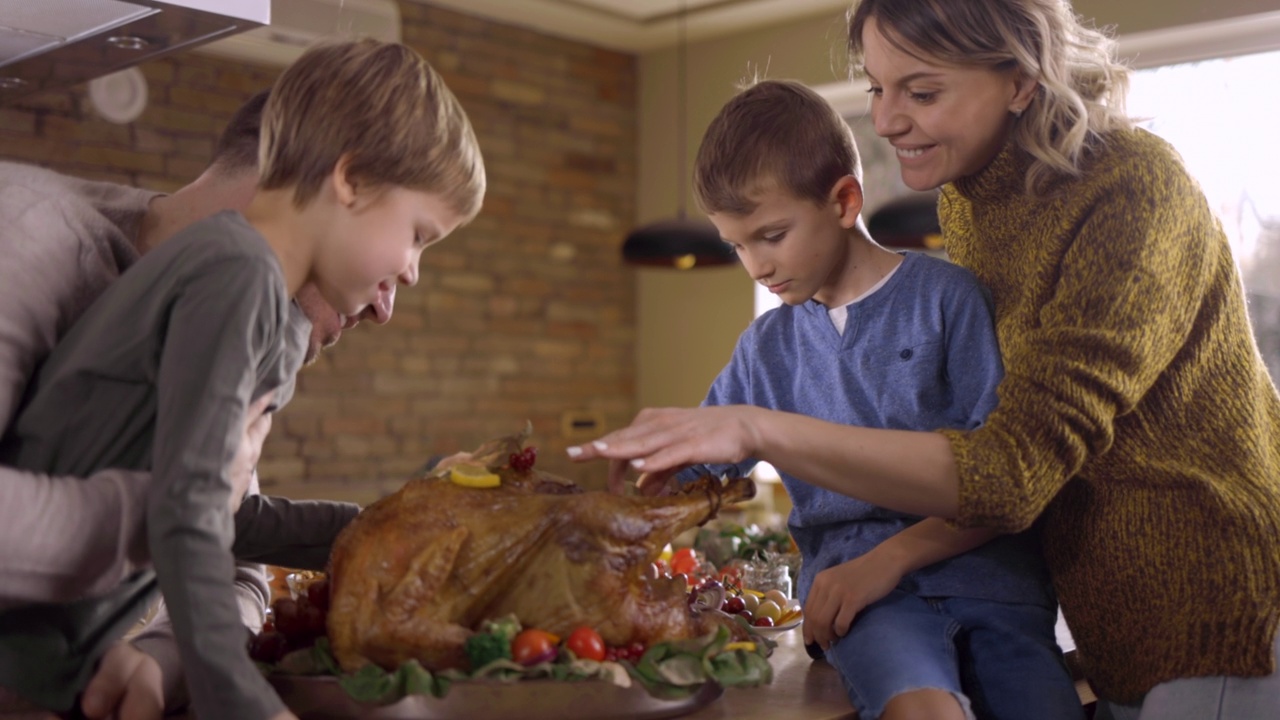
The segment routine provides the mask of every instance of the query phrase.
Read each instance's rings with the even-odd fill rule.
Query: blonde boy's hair
[[[434,69],[413,50],[401,44],[366,40],[324,43],[310,49],[284,71],[271,90],[263,115],[259,159],[262,189],[294,188],[294,203],[301,208],[314,199],[342,156],[348,156],[349,177],[374,189],[396,186],[440,194],[466,222],[479,212],[487,183],[480,150],[465,111]]]
[[[705,133],[694,164],[694,192],[703,212],[749,215],[757,205],[752,196],[772,183],[796,197],[821,204],[826,203],[833,186],[841,177],[852,176],[861,182],[862,173],[858,151],[849,126],[829,102],[801,83],[787,80],[761,80],[745,88],[722,108]]]
[[[1128,85],[1128,68],[1114,58],[1114,41],[1104,32],[1085,26],[1065,0],[861,0],[849,13],[848,44],[855,68],[862,65],[863,31],[868,20],[875,17],[879,32],[898,49],[922,60],[998,70],[1014,69],[1039,83],[1034,98],[1014,126],[1011,140],[1035,158],[1026,176],[1026,193],[1043,195],[1057,178],[1078,176],[1081,160],[1111,132],[1133,127],[1124,109]]]

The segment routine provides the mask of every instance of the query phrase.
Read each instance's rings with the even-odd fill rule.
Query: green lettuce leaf
[[[638,681],[652,696],[670,699],[687,697],[697,692],[705,682],[715,682],[724,687],[750,687],[772,682],[772,668],[767,658],[777,644],[762,636],[753,637],[753,648],[725,649],[733,639],[729,629],[722,626],[704,636],[654,644],[635,664],[583,659],[564,649],[555,660],[525,667],[509,659],[499,658],[469,673],[461,670],[447,670],[432,674],[415,660],[408,661],[391,673],[371,663],[352,673],[343,673],[333,656],[327,638],[321,638],[310,648],[292,652],[274,666],[259,666],[267,674],[334,675],[345,692],[357,702],[372,704],[389,704],[413,694],[445,697],[454,681],[514,682],[526,679],[548,678],[562,681],[603,680],[625,688]]]

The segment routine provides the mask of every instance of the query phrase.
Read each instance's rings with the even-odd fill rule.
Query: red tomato
[[[545,631],[536,629],[526,629],[517,634],[512,641],[512,656],[515,662],[527,666],[554,659],[559,638]]]
[[[673,573],[682,574],[692,576],[696,574],[700,566],[700,563],[694,551],[690,548],[681,548],[673,553],[670,563]]]
[[[605,659],[606,651],[604,642],[600,635],[591,627],[584,626],[576,629],[567,637],[566,646],[579,658],[601,661]]]

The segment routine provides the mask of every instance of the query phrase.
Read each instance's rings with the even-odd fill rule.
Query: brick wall
[[[469,448],[490,437],[517,431],[532,420],[541,466],[590,486],[602,485],[602,468],[574,466],[563,460],[562,414],[574,410],[592,411],[609,427],[624,424],[634,410],[635,281],[619,259],[620,240],[634,218],[636,122],[635,58],[412,2],[402,2],[404,40],[432,62],[467,109],[484,150],[489,186],[484,209],[476,221],[424,254],[419,286],[399,289],[394,319],[385,327],[359,326],[301,373],[296,398],[277,418],[260,467],[265,491],[281,495],[369,500],[392,489],[430,456]],[[144,116],[129,126],[114,125],[95,117],[82,88],[46,94],[0,110],[0,157],[28,161],[73,174],[171,191],[197,176],[208,160],[216,133],[241,101],[272,81],[276,72],[189,53],[143,65],[151,98]]]

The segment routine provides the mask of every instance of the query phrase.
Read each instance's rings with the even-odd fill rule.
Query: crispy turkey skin
[[[702,636],[720,620],[716,614],[699,614],[689,609],[683,579],[651,578],[650,565],[674,536],[715,516],[721,505],[753,497],[754,485],[745,478],[722,483],[707,477],[668,497],[619,496],[604,492],[583,492],[570,483],[539,472],[512,470],[507,456],[520,450],[520,436],[486,443],[474,456],[503,480],[498,488],[469,488],[452,483],[444,474],[411,480],[397,492],[367,507],[339,534],[330,559],[331,606],[327,622],[332,651],[344,670],[353,671],[370,662],[390,670],[413,658],[431,671],[467,667],[464,643],[481,621],[514,613],[524,625],[565,636],[581,625],[593,626],[610,646]]]

